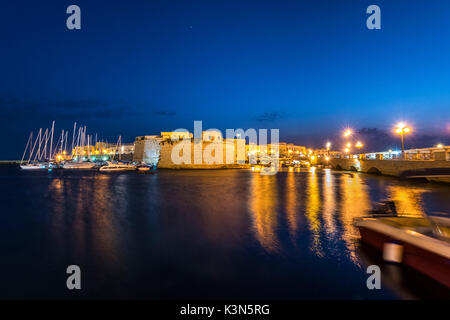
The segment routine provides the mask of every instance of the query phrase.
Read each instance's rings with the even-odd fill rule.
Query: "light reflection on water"
[[[257,174],[252,177],[251,182],[250,209],[253,216],[254,226],[256,232],[256,236],[262,247],[268,251],[273,252],[279,250],[279,244],[277,238],[277,233],[278,215],[277,206],[278,198],[277,177],[273,175],[263,175]]]
[[[55,297],[66,297],[67,292],[61,292],[52,272],[70,264],[78,264],[84,268],[91,284],[83,293],[88,297],[121,297],[172,298],[181,297],[280,298],[395,298],[398,291],[368,292],[365,288],[364,262],[359,253],[359,233],[352,223],[355,218],[366,215],[376,201],[391,199],[397,201],[399,212],[420,215],[427,211],[450,212],[449,187],[405,182],[389,178],[312,168],[308,171],[289,170],[271,176],[243,170],[183,171],[158,171],[155,175],[57,172],[50,174],[0,171],[2,178],[12,181],[8,188],[1,186],[2,211],[12,214],[0,216],[0,247],[8,252],[5,261],[12,261],[10,266],[3,265],[0,270],[11,274],[11,282],[16,284],[30,262],[25,257],[33,257],[38,277],[52,286],[34,288],[35,297],[45,294]],[[31,202],[26,204],[15,190],[24,190]],[[19,297],[25,291],[18,286],[16,293]],[[9,246],[21,247],[14,251]]]

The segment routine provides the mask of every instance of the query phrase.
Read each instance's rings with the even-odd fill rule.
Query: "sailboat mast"
[[[73,154],[74,146],[75,138],[76,122],[74,124],[73,130],[72,145],[72,150],[71,148],[72,152],[72,157],[73,159]]]
[[[61,136],[60,155],[61,153],[62,155],[64,142],[65,133],[63,128]]]
[[[66,131],[65,138],[64,147],[64,151],[67,155],[67,143],[68,135],[68,131]]]
[[[43,139],[42,138],[42,128],[40,128],[38,135],[39,141],[39,145],[36,157],[39,160],[41,160],[41,148]]]
[[[30,163],[31,159],[32,156],[37,142],[39,138],[40,141],[40,137],[37,137],[33,146],[32,150],[31,150],[29,158],[28,163]]]
[[[90,160],[90,137],[88,134],[87,139],[87,147],[88,161]]]
[[[49,138],[48,132],[48,128],[46,128],[44,136],[45,141],[44,150],[43,149],[44,153],[44,161],[47,157],[47,152],[48,136]]]
[[[25,148],[23,155],[21,159],[21,162],[20,163],[22,164],[24,158],[29,145],[31,140],[32,140],[33,132],[31,132]]]
[[[53,141],[54,127],[55,121],[53,121],[52,124],[51,137],[50,146],[49,161],[53,160],[52,159],[52,151]]]

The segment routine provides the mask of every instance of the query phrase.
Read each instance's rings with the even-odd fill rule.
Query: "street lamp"
[[[439,144],[435,147],[439,148],[443,148],[443,144]]]
[[[330,143],[329,140],[326,144],[327,156],[331,155],[330,154],[331,141]]]
[[[401,135],[402,156],[403,159],[405,159],[404,144],[404,138],[403,136],[411,131],[403,122],[401,122],[397,124],[396,133]]]
[[[346,129],[344,132],[343,136],[345,137],[349,137],[353,133],[351,129]]]

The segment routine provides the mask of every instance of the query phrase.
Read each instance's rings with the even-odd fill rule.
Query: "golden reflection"
[[[75,180],[70,177],[54,178],[50,186],[50,189],[53,200],[52,231],[53,238],[59,245],[59,250],[72,250],[71,254],[81,263],[92,254],[98,259],[105,261],[112,265],[116,262],[117,254],[117,241],[116,237],[117,231],[114,227],[113,205],[115,196],[111,192],[111,184],[110,177],[106,175],[94,175],[92,176],[85,176]],[[71,207],[71,202],[66,199],[75,199],[74,207]],[[72,246],[67,248],[66,243]]]
[[[358,174],[345,174],[341,176],[341,221],[343,228],[343,233],[342,237],[345,242],[350,255],[350,259],[356,264],[358,264],[355,252],[356,248],[355,243],[359,237],[359,233],[357,229],[353,224],[355,218],[365,216],[370,209],[371,208],[367,185],[366,185]]]
[[[97,258],[108,262],[108,265],[115,265],[118,261],[118,245],[116,225],[118,206],[123,212],[127,212],[127,207],[129,200],[125,190],[111,192],[112,184],[108,176],[99,175],[94,180],[92,187],[92,195],[90,203],[87,205],[94,209],[90,210],[93,222],[90,228],[92,244],[92,248]],[[122,205],[113,207],[114,199],[118,202]],[[125,188],[123,181],[119,185]],[[127,177],[124,174],[118,178]],[[118,187],[116,183],[116,188]]]
[[[422,194],[428,190],[420,188],[416,188],[409,186],[389,186],[388,191],[389,199],[395,201],[396,207],[399,214],[404,214],[418,216],[424,216],[424,210],[422,204]]]
[[[253,221],[257,239],[264,249],[270,252],[276,252],[279,248],[279,244],[276,233],[277,227],[277,192],[276,175],[263,175],[257,174],[252,176],[251,190],[250,205],[250,209],[253,216]]]
[[[65,239],[64,220],[64,216],[66,201],[66,193],[65,182],[63,179],[55,178],[50,185],[50,190],[49,194],[51,195],[53,204],[52,206],[53,212],[51,219],[53,233],[51,235],[53,238],[54,243],[60,244],[61,252],[65,246]],[[67,189],[68,191],[70,188],[70,183]]]
[[[335,235],[336,229],[334,218],[334,214],[337,210],[336,205],[334,185],[334,177],[331,173],[331,169],[325,169],[325,175],[322,187],[323,187],[323,215],[325,223],[325,227],[329,238],[331,238]]]
[[[320,209],[320,193],[318,183],[318,178],[315,167],[310,167],[310,173],[308,179],[307,195],[306,216],[313,239],[311,249],[315,253],[320,257],[324,256],[323,255],[320,239],[320,230],[321,224],[319,215]]]
[[[295,238],[296,234],[298,230],[298,214],[297,197],[301,196],[297,191],[296,187],[295,174],[294,172],[289,172],[286,179],[286,209],[287,219],[289,231],[291,238]]]

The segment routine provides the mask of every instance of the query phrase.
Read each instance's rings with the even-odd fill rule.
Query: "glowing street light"
[[[443,144],[439,144],[435,147],[439,148],[443,148]]]
[[[402,157],[405,158],[404,147],[404,138],[403,136],[411,131],[403,122],[401,122],[397,124],[397,127],[395,131],[396,133],[401,135],[402,155]]]
[[[346,131],[345,129],[343,136],[345,137],[349,137],[353,133],[351,129],[347,129]]]
[[[363,147],[364,146],[362,142],[358,141],[355,145],[355,147],[359,148],[359,149]]]
[[[345,153],[349,153],[350,149],[346,148],[345,147],[345,151],[344,149]]]
[[[326,145],[326,149],[329,150],[331,146],[331,142],[327,142]]]

